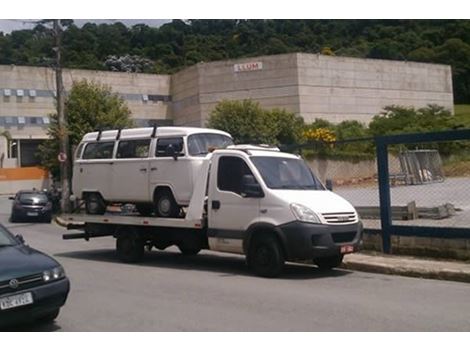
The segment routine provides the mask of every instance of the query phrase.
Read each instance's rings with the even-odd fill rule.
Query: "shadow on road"
[[[61,329],[62,328],[55,323],[56,322],[48,323],[38,322],[34,322],[32,323],[18,324],[6,327],[0,327],[0,331],[3,332],[53,332],[57,331]]]
[[[245,263],[244,257],[240,256],[216,255],[212,254],[208,251],[204,251],[195,256],[184,256],[175,252],[169,252],[158,251],[146,252],[142,262],[135,264],[127,264],[120,262],[116,255],[114,250],[93,250],[89,251],[79,251],[60,253],[56,253],[55,256],[85,260],[116,263],[118,265],[130,265],[173,269],[178,270],[192,270],[216,272],[224,276],[254,276]],[[284,268],[282,275],[279,279],[296,279],[301,280],[331,277],[337,277],[351,274],[352,272],[344,269],[322,270],[312,265],[292,263],[287,263]]]

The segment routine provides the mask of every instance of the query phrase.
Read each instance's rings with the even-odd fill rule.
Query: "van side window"
[[[157,157],[161,157],[172,156],[169,149],[170,145],[172,146],[175,151],[177,151],[179,156],[180,156],[184,155],[183,148],[183,138],[181,137],[170,137],[168,138],[158,138],[157,143],[156,153],[155,156]]]
[[[114,147],[114,142],[98,142],[94,143],[89,143],[85,148],[82,159],[108,159],[112,158],[113,151]]]
[[[219,159],[217,179],[217,186],[219,190],[224,191],[228,191],[236,193],[241,195],[242,185],[242,177],[245,175],[253,175],[251,171],[245,161],[238,157],[226,156]]]
[[[146,139],[142,140],[123,140],[119,141],[117,153],[115,158],[144,158],[148,157],[149,147],[150,143],[150,139]]]

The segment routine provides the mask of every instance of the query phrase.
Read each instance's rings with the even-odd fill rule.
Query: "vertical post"
[[[56,85],[57,107],[57,111],[59,134],[60,153],[64,153],[68,157],[68,134],[64,111],[65,106],[64,97],[64,91],[62,75],[61,56],[61,28],[58,18],[53,21],[53,30],[55,38],[56,62]],[[60,162],[60,180],[62,192],[61,203],[61,210],[64,212],[70,212],[70,204],[69,199],[70,195],[69,174],[69,163],[68,158],[64,162]]]
[[[391,218],[391,204],[390,193],[389,176],[388,153],[387,145],[379,138],[376,139],[377,162],[378,170],[379,193],[380,203],[380,209],[382,233],[382,238],[383,252],[389,254],[391,251],[391,227],[392,223]]]

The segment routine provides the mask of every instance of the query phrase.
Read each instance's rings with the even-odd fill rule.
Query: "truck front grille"
[[[323,213],[322,215],[328,224],[344,224],[357,222],[357,217],[355,213],[353,212],[340,212],[338,213]]]

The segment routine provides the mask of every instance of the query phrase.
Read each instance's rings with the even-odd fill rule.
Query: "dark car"
[[[10,220],[11,222],[28,221],[36,221],[51,222],[52,214],[52,204],[46,192],[33,190],[23,190],[16,193],[15,197],[9,197],[13,200],[12,209]]]
[[[24,244],[23,238],[19,235],[13,236],[4,226],[0,225],[0,327],[38,320],[52,321],[58,316],[60,308],[65,304],[69,292],[70,284],[61,265],[52,258]]]

